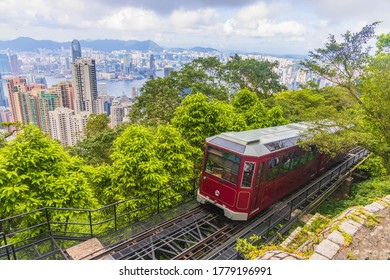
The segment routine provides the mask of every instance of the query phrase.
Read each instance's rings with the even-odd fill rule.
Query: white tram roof
[[[296,144],[298,139],[303,139],[302,132],[308,131],[309,123],[292,123],[287,125],[273,127],[257,129],[239,132],[227,132],[207,138],[206,141],[214,145],[219,146],[243,155],[252,156],[257,156],[255,157],[266,155],[276,151],[290,147]]]

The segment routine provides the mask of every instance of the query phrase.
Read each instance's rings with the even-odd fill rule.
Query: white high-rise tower
[[[97,99],[98,95],[96,73],[95,59],[76,59],[75,63],[72,66],[72,72],[74,88],[74,109],[76,114],[78,114],[85,111],[91,113],[97,113]]]

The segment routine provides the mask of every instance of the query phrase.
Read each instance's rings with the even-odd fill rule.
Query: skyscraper
[[[21,77],[17,78],[7,78],[6,81],[9,98],[13,116],[14,121],[18,121],[22,123],[24,119],[23,114],[21,103],[21,99],[19,93],[21,91],[25,91],[27,84],[26,78],[22,78]]]
[[[50,132],[53,139],[57,139],[61,142],[62,146],[71,146],[75,145],[78,139],[77,134],[75,130],[74,119],[74,111],[68,108],[63,107],[59,107],[54,110],[49,112]]]
[[[71,81],[64,81],[63,82],[59,82],[58,84],[52,86],[49,90],[53,92],[55,92],[59,95],[61,104],[61,107],[65,107],[74,110],[74,89]]]
[[[82,57],[81,51],[81,47],[79,41],[75,39],[74,39],[71,44],[71,50],[72,62],[75,63],[76,59],[78,59]]]
[[[0,107],[7,107],[8,105],[7,99],[6,98],[4,92],[3,86],[1,72],[0,75]]]
[[[11,73],[11,67],[10,69],[9,59],[7,54],[0,54],[0,72],[5,73]]]
[[[85,111],[91,113],[97,113],[97,101],[98,93],[97,89],[96,68],[94,59],[77,59],[73,65],[72,63],[72,73],[74,89],[74,106],[75,114]]]
[[[151,54],[150,57],[149,66],[150,72],[150,76],[152,77],[156,77],[156,73],[155,58],[153,54]]]
[[[11,54],[9,58],[10,60],[11,73],[14,75],[18,75],[19,73],[19,65],[18,58],[16,54],[12,55]]]

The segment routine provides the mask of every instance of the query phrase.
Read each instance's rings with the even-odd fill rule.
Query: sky
[[[8,40],[23,36],[41,40],[45,39],[63,42],[75,39],[110,39],[133,40],[152,40],[164,47],[182,47],[186,48],[198,46],[215,48],[224,51],[234,51],[279,54],[305,54],[309,51],[323,46],[330,34],[339,35],[347,31],[358,32],[363,26],[378,21],[383,21],[376,29],[377,35],[390,32],[390,1],[386,0],[235,0],[68,0],[0,0],[0,40]]]

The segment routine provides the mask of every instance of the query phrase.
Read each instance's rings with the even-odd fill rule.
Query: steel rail
[[[130,245],[134,244],[139,241],[154,235],[159,232],[175,224],[199,213],[206,210],[207,206],[201,205],[184,213],[172,219],[162,223],[152,228],[138,234],[134,236],[129,239],[122,241],[120,241],[108,247],[100,249],[100,250],[90,254],[84,257],[83,259],[89,259],[94,260],[103,258],[110,254],[112,254],[125,248]],[[102,252],[100,254],[94,255],[100,251]]]

